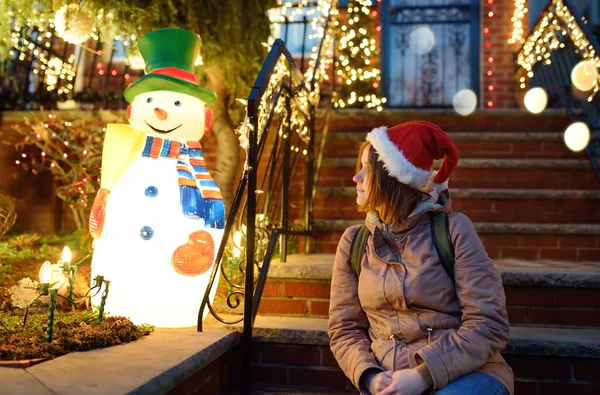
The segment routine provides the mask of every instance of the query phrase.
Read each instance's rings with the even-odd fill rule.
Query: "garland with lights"
[[[310,138],[309,129],[310,111],[310,105],[318,105],[320,98],[320,87],[323,82],[329,79],[327,72],[333,61],[331,47],[333,36],[332,32],[336,22],[337,10],[337,0],[318,0],[315,10],[320,12],[320,17],[312,19],[311,24],[313,32],[309,38],[315,38],[317,43],[312,49],[309,61],[309,66],[304,76],[305,89],[295,89],[291,108],[290,127],[298,133],[302,142],[307,144]],[[280,55],[266,90],[259,105],[257,138],[259,142],[266,127],[273,105],[276,113],[280,115],[286,112],[284,100],[277,100],[280,89],[286,78],[289,79],[290,71],[287,60],[284,55]],[[236,130],[241,146],[246,152],[245,169],[248,165],[249,134],[252,126],[246,110],[246,117]],[[303,14],[293,9],[288,1],[284,5],[281,0],[277,0],[282,14],[270,14],[271,21],[277,24]],[[303,0],[296,5],[303,8],[308,5],[308,0]],[[305,157],[308,153],[306,149],[302,149],[302,153]],[[237,100],[247,106],[246,100],[241,99]],[[299,153],[301,147],[291,147]],[[318,58],[319,61],[318,67],[314,68]],[[294,81],[292,85],[297,85],[298,81]]]
[[[523,21],[528,10],[526,7],[527,0],[514,0],[514,12],[511,21],[513,25],[513,29],[511,37],[508,39],[508,43],[511,44],[518,43],[523,44],[525,40],[523,36],[524,34]]]
[[[520,68],[517,74],[520,89],[527,89],[527,80],[534,77],[534,67],[539,61],[548,66],[552,63],[550,57],[552,51],[565,46],[561,41],[559,37],[568,35],[575,45],[577,54],[594,65],[597,70],[600,65],[600,58],[586,37],[582,32],[579,23],[572,14],[562,0],[553,0],[547,11],[536,25],[525,41],[517,56],[517,64]],[[597,76],[587,100],[591,102],[599,89],[600,77]]]
[[[375,94],[380,86],[381,76],[381,71],[378,65],[379,59],[379,50],[376,36],[381,30],[380,26],[373,28],[374,23],[373,19],[377,18],[378,12],[372,9],[373,2],[369,0],[348,0],[346,23],[340,27],[341,35],[337,45],[338,55],[335,61],[337,90],[334,94],[334,106],[340,108],[372,108],[382,111],[386,98]]]

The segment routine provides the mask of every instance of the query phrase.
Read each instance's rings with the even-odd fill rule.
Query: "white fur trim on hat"
[[[379,160],[384,163],[384,167],[390,175],[394,177],[403,183],[419,190],[426,186],[433,176],[433,171],[421,169],[415,166],[409,161],[405,157],[395,144],[390,141],[387,132],[387,127],[374,128],[367,136],[366,139],[372,145],[379,156]]]
[[[448,180],[441,184],[436,184],[438,183],[433,182],[433,180],[437,174],[437,171],[432,171],[432,174],[426,185],[420,189],[421,191],[425,192],[429,192],[434,191],[438,193],[440,193],[448,189]]]

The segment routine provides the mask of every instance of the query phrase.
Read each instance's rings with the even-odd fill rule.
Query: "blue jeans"
[[[446,386],[432,393],[434,394],[439,395],[508,395],[508,392],[502,383],[492,376],[481,372],[474,372],[462,376],[451,382]]]

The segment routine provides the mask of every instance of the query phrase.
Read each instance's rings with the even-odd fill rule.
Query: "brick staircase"
[[[511,324],[511,340],[504,353],[516,373],[516,394],[600,393],[600,381],[592,372],[600,368],[600,182],[591,168],[585,154],[569,152],[562,140],[562,132],[569,122],[564,114],[548,112],[541,116],[532,116],[519,111],[488,111],[463,118],[448,111],[415,110],[374,113],[367,111],[346,111],[331,115],[329,133],[315,201],[313,255],[298,254],[289,256],[286,263],[274,262],[270,269],[258,316],[277,320],[273,330],[286,332],[275,338],[259,337],[253,365],[257,375],[257,390],[274,394],[277,390],[319,393],[330,391],[348,391],[353,388],[340,374],[327,351],[328,343],[324,327],[328,313],[331,271],[335,249],[342,232],[347,226],[363,221],[364,215],[356,211],[353,177],[358,145],[373,127],[396,124],[411,119],[433,120],[447,132],[459,148],[461,160],[450,183],[453,208],[466,214],[472,219],[486,248],[502,275],[507,297],[507,307]],[[298,337],[293,325],[314,326],[313,334]],[[303,371],[307,379],[298,379],[298,371]]]
[[[490,256],[494,259],[554,260],[583,261],[600,260],[600,183],[584,153],[573,153],[566,148],[562,140],[562,133],[569,120],[560,115],[537,117],[515,112],[511,114],[490,114],[491,120],[470,123],[468,119],[443,113],[441,123],[434,114],[414,112],[412,116],[440,123],[458,147],[461,155],[460,163],[449,183],[454,210],[463,212],[472,219]],[[405,119],[408,114],[398,112],[387,116],[379,122],[370,121],[368,127],[359,123],[349,127],[346,120],[329,124],[330,133],[321,171],[314,211],[315,253],[334,253],[341,234],[345,228],[364,219],[364,214],[356,211],[354,185],[352,181],[356,160],[357,147],[371,127],[383,124],[392,125]],[[539,124],[532,127],[534,120]]]

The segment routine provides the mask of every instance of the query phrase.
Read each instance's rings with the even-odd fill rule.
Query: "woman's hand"
[[[388,387],[392,382],[392,374],[389,370],[384,372],[381,372],[367,376],[365,380],[365,385],[369,391],[371,395],[376,395],[381,393],[381,391]]]
[[[381,395],[420,395],[427,389],[425,382],[417,370],[413,369],[405,369],[394,372],[391,383],[382,391],[377,394]]]

